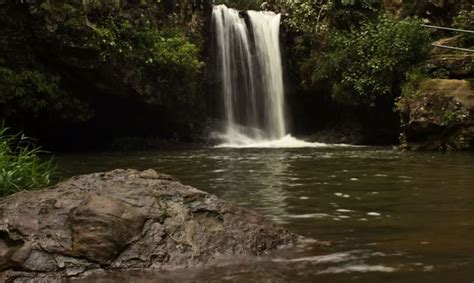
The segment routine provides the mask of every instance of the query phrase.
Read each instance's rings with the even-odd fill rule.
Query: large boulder
[[[429,79],[421,82],[416,90],[411,93],[405,93],[399,101],[399,108],[401,115],[402,124],[401,143],[403,148],[417,150],[461,150],[472,149],[474,145],[474,91],[471,85],[468,81],[447,79]]]
[[[45,190],[18,193],[0,200],[0,282],[49,282],[70,277],[76,277],[106,270],[124,270],[134,268],[159,268],[186,267],[210,263],[224,256],[256,256],[299,241],[299,237],[274,225],[258,214],[235,206],[212,195],[178,182],[171,177],[153,171],[116,170],[109,172],[74,177]]]

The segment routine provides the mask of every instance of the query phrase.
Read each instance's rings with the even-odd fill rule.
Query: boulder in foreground
[[[235,206],[219,199],[215,196],[177,182],[172,177],[152,171],[116,170],[109,172],[74,177],[45,190],[19,193],[0,200],[0,278],[4,282],[26,282],[31,280],[76,277],[107,270],[125,270],[135,268],[161,268],[188,267],[212,262],[223,256],[258,256],[282,246],[298,242],[299,237],[274,225],[258,214]]]

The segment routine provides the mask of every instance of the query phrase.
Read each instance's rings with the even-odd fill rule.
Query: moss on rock
[[[405,87],[404,92],[398,103],[398,108],[401,114],[402,129],[401,138],[401,144],[402,148],[415,150],[461,150],[472,149],[474,145],[474,91],[468,81],[460,80],[434,79],[425,79],[414,83],[417,87]]]

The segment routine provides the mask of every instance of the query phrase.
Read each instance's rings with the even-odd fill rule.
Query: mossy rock
[[[420,82],[417,90],[413,93],[404,93],[399,102],[399,108],[401,116],[402,127],[401,140],[402,148],[414,150],[463,150],[472,149],[474,145],[474,91],[469,81],[461,80],[432,79],[428,79]]]

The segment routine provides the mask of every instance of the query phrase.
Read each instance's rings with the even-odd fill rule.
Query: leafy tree
[[[285,7],[288,10],[289,16],[286,20],[286,24],[294,31],[308,33],[313,33],[325,32],[332,28],[341,29],[348,29],[358,26],[360,22],[365,21],[377,15],[381,5],[381,0],[287,0]]]
[[[378,97],[387,97],[392,100],[397,87],[404,78],[406,73],[426,57],[429,51],[430,38],[426,30],[421,27],[419,20],[409,19],[398,21],[392,20],[382,16],[377,22],[366,21],[361,27],[348,32],[338,32],[329,36],[327,48],[322,55],[313,60],[315,64],[312,70],[312,84],[325,80],[329,80],[332,86],[332,94],[337,98],[355,104],[374,105]]]

